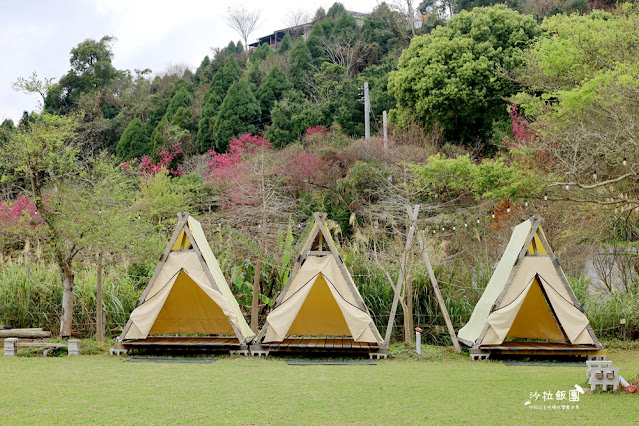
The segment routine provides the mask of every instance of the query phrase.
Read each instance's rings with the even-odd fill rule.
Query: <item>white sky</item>
[[[59,78],[69,70],[70,50],[86,39],[98,40],[105,35],[115,36],[117,40],[113,48],[115,68],[129,70],[150,68],[154,73],[162,72],[169,65],[186,64],[194,71],[206,54],[210,56],[212,47],[224,47],[231,41],[241,40],[240,36],[227,26],[224,20],[228,6],[244,7],[250,10],[262,10],[261,25],[249,39],[249,44],[259,37],[285,27],[287,12],[303,9],[312,16],[320,5],[327,10],[334,1],[316,0],[305,1],[285,0],[258,1],[201,0],[0,0],[0,50],[3,54],[0,69],[0,122],[7,118],[17,121],[24,110],[30,111],[38,108],[38,98],[12,90],[11,84],[19,77],[28,77],[35,71],[40,78]],[[378,4],[378,0],[341,0],[347,10],[368,13]]]

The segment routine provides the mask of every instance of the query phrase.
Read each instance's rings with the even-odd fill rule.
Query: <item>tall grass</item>
[[[0,323],[18,328],[41,327],[56,334],[59,328],[62,296],[62,283],[58,267],[42,260],[32,261],[28,259],[21,261],[13,260],[0,267]],[[107,335],[116,335],[126,322],[141,291],[134,288],[135,280],[118,271],[110,271],[105,274],[103,281],[103,296],[106,321]],[[76,271],[74,294],[74,335],[87,336],[95,332],[96,292],[96,281],[97,277],[95,268],[90,266]]]

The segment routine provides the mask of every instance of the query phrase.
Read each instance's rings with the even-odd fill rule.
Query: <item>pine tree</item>
[[[308,84],[311,78],[312,60],[311,54],[307,46],[302,37],[300,37],[296,42],[291,52],[289,70],[291,79],[296,89],[306,93],[308,90]]]
[[[204,99],[201,117],[198,127],[198,131],[196,143],[197,152],[201,154],[213,148],[214,146],[213,130],[215,122],[215,118],[227,92],[233,83],[239,79],[240,69],[238,64],[234,57],[227,61],[225,67],[220,69],[214,76],[209,89]]]
[[[256,123],[259,122],[261,113],[259,105],[248,84],[245,80],[240,80],[231,86],[222,104],[218,115],[215,120],[214,129],[215,144],[218,152],[226,151],[229,141],[236,136],[245,133],[254,133],[257,129]]]
[[[116,147],[116,153],[119,159],[126,161],[132,158],[140,157],[150,153],[150,147],[149,140],[146,134],[143,124],[139,118],[136,118],[131,121],[122,135]]]
[[[267,119],[270,110],[276,101],[281,99],[286,91],[290,90],[293,86],[284,73],[279,67],[275,66],[271,70],[260,86],[256,94],[256,96],[260,106],[263,122],[267,121]]]
[[[280,54],[284,53],[291,50],[293,46],[293,42],[291,36],[287,33],[283,38],[281,42],[277,52]]]

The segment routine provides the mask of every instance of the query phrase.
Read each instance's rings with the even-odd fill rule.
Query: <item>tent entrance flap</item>
[[[526,296],[519,309],[507,335],[506,338],[526,338],[547,340],[561,342],[565,342],[566,339],[553,312],[546,295],[541,286],[538,277],[534,277]]]
[[[218,335],[234,335],[235,333],[228,318],[218,304],[207,294],[196,283],[187,273],[181,270],[148,335],[185,334]]]
[[[331,336],[350,336],[351,332],[347,324],[343,314],[334,297],[324,276],[320,273],[315,280],[310,291],[307,296],[295,319],[287,333],[289,335],[297,335],[318,336],[322,335]]]

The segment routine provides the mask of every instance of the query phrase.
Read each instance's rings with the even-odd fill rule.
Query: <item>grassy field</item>
[[[550,423],[563,424],[584,421],[599,423],[633,423],[637,421],[639,394],[588,392],[580,396],[579,402],[537,400],[526,406],[531,393],[569,391],[576,383],[586,388],[585,367],[547,366],[508,366],[498,361],[471,362],[467,355],[457,356],[446,348],[425,347],[426,359],[418,360],[404,355],[394,359],[378,361],[377,365],[317,366],[289,366],[280,358],[257,359],[222,357],[212,364],[136,363],[104,355],[50,358],[34,357],[0,357],[0,423],[230,423],[253,424],[308,423],[318,424],[339,423],[387,424],[392,423]],[[611,350],[609,357],[627,379],[639,376],[639,351]],[[573,410],[542,408],[553,404],[573,405]]]

